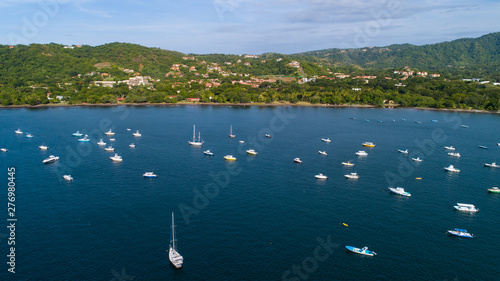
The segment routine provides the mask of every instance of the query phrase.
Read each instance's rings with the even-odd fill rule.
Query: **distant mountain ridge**
[[[370,47],[355,49],[327,49],[294,54],[299,57],[311,57],[323,60],[328,60],[335,64],[340,65],[358,66],[364,68],[376,68],[380,69],[397,68],[407,66],[436,70],[451,68],[467,68],[473,70],[487,70],[492,71],[496,69],[500,66],[500,32],[485,35],[478,38],[466,38],[440,43],[419,46],[408,44],[397,44],[384,47]]]

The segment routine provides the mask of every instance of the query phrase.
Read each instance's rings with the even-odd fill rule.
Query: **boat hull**
[[[375,252],[367,250],[363,251],[362,249],[351,246],[345,246],[347,250],[354,253],[369,256],[374,256],[375,254]]]

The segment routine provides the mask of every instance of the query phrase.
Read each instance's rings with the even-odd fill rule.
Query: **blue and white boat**
[[[33,138],[34,136],[32,134],[28,133],[25,135],[27,138]]]
[[[209,150],[207,150],[203,152],[205,153],[204,154],[208,156],[214,156],[214,153]]]
[[[411,195],[410,193],[405,191],[404,188],[400,187],[392,188],[394,187],[389,187],[390,191],[396,194],[398,194],[404,196],[410,197]]]
[[[468,230],[455,228],[454,230],[449,230],[447,231],[449,234],[461,237],[469,238],[473,238],[476,236],[466,231]]]
[[[368,250],[368,247],[359,248],[351,246],[345,246],[347,250],[348,250],[355,253],[369,256],[373,256],[377,254],[376,253],[372,251]]]
[[[72,133],[73,136],[82,137],[80,136],[84,135],[77,130],[75,133]]]
[[[406,154],[410,153],[408,151],[408,149],[402,150],[403,149],[398,149],[398,152]]]
[[[481,145],[479,145],[479,148],[483,149],[487,149],[488,147]]]
[[[143,175],[143,177],[148,178],[155,178],[158,176],[152,172],[145,172]]]

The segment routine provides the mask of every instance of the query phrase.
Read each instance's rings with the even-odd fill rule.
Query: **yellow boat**
[[[354,166],[354,165],[352,162],[351,164],[349,160],[348,162],[342,162],[342,165],[347,166]]]
[[[237,159],[232,155],[226,155],[225,157],[224,155],[224,159],[230,161],[236,161]]]
[[[370,142],[366,142],[362,143],[363,146],[368,147],[375,147],[376,145],[374,143]]]

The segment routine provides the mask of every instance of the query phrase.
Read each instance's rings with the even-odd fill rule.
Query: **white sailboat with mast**
[[[173,265],[177,268],[181,268],[183,264],[183,258],[178,252],[176,246],[175,229],[174,218],[174,214],[172,211],[172,232],[171,239],[169,247],[169,259],[172,264]]]
[[[232,131],[232,125],[230,125],[230,132],[229,137],[231,138],[235,138],[235,136]]]
[[[197,141],[195,135],[195,125],[193,125],[193,137],[192,141],[189,141],[187,142],[191,145],[197,146],[201,146],[203,143],[203,141],[201,141],[201,135],[199,132],[199,136]]]

